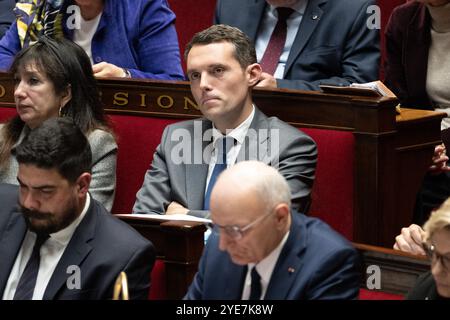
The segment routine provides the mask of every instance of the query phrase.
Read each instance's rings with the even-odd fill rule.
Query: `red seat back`
[[[312,205],[309,211],[309,215],[317,217],[328,223],[331,227],[346,237],[347,239],[352,240],[353,230],[353,170],[354,148],[354,138],[351,132],[318,129],[302,128],[304,132],[311,136],[316,143],[318,148],[318,157],[315,180],[312,193]]]
[[[112,213],[131,213],[136,198],[136,194],[142,185],[145,173],[150,167],[154,152],[160,141],[164,129],[167,125],[179,121],[172,119],[139,117],[120,115],[110,115],[115,133],[119,148],[118,147],[116,194]]]

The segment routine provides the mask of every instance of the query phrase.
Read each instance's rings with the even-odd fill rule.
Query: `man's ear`
[[[83,172],[78,178],[76,182],[76,183],[78,187],[78,192],[79,196],[85,196],[87,193],[88,192],[91,180],[91,174],[87,172]]]
[[[256,63],[249,65],[246,70],[248,77],[248,81],[249,87],[254,87],[260,80],[261,75],[262,71],[260,64]]]
[[[284,229],[286,225],[290,220],[290,211],[289,206],[285,203],[281,203],[276,206],[274,210],[276,215],[277,223],[276,227],[280,229]]]

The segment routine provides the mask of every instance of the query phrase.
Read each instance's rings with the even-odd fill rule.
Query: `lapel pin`
[[[294,273],[295,271],[295,269],[291,267],[289,267],[288,270],[289,273]]]
[[[318,15],[313,15],[312,18],[314,20],[318,19]]]

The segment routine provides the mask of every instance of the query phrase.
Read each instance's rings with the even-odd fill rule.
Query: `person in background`
[[[433,212],[424,226],[424,242],[422,243],[424,250],[431,260],[431,271],[426,273],[418,278],[416,283],[412,290],[407,294],[407,299],[414,300],[433,300],[450,299],[450,198],[444,202],[440,208]]]
[[[14,97],[17,111],[17,115],[4,124],[0,124],[0,182],[5,183],[18,184],[17,175],[18,165],[17,161],[11,154],[11,149],[18,144],[35,128],[47,119],[57,117],[65,117],[73,119],[87,137],[91,146],[92,154],[92,181],[90,185],[90,191],[95,199],[104,204],[107,209],[111,210],[113,203],[116,178],[116,169],[117,147],[114,136],[101,106],[99,93],[89,60],[83,49],[71,41],[63,39],[55,40],[43,36],[37,43],[19,52],[14,61],[10,71],[15,81]]]
[[[16,0],[0,0],[0,39],[1,39],[12,23],[15,19],[15,15],[14,14],[13,9],[16,3]]]
[[[20,0],[16,7],[15,11],[18,18],[0,42],[0,69],[8,69],[15,54],[19,51],[35,42],[41,34],[51,37],[60,38],[64,37],[72,40],[83,48],[91,59],[95,77],[123,77],[183,80],[184,76],[181,66],[178,41],[174,24],[175,16],[168,6],[167,0],[106,0]]]
[[[306,90],[320,90],[320,84],[345,86],[355,82],[364,83],[378,79],[380,56],[378,27],[370,25],[371,13],[370,7],[376,5],[376,0],[217,0],[214,23],[231,25],[240,29],[254,41],[256,49],[258,61],[262,66],[263,72],[258,86],[269,88],[284,88]]]
[[[308,217],[292,210],[290,204],[290,189],[285,179],[276,169],[258,161],[243,161],[226,170],[220,175],[211,195],[211,217],[214,227],[201,258],[198,271],[184,299],[205,300],[277,300],[354,299],[358,296],[360,278],[357,253],[350,243],[319,219]]]
[[[278,168],[291,187],[293,205],[301,212],[306,212],[309,206],[317,159],[317,150],[315,142],[306,134],[275,117],[267,117],[253,104],[252,89],[260,79],[261,69],[257,63],[254,47],[249,38],[239,29],[223,25],[213,25],[195,35],[186,48],[187,73],[190,83],[192,93],[204,118],[176,123],[165,128],[161,141],[154,154],[151,167],[146,173],[133,208],[133,213],[186,214],[209,218],[209,201],[212,188],[219,173],[226,168],[244,160],[259,160]]]
[[[403,230],[396,246],[400,249],[411,249],[417,253],[424,253],[413,239],[419,236],[421,232],[420,227],[428,218],[430,212],[440,206],[450,195],[450,168],[447,164],[448,158],[446,151],[450,146],[450,94],[448,78],[450,71],[450,62],[448,53],[450,49],[450,0],[422,0],[408,2],[395,8],[389,20],[386,30],[386,48],[385,83],[398,97],[402,106],[410,108],[433,110],[444,112],[449,116],[442,120],[441,125],[443,144],[436,146],[429,171],[425,174],[420,190],[417,195],[413,217],[413,225]]]
[[[91,197],[88,191],[91,178],[91,152],[88,140],[71,118],[53,118],[45,121],[31,132],[13,151],[19,163],[17,176],[20,186],[0,185],[0,237],[1,241],[0,248],[1,261],[0,268],[0,298],[7,300],[84,300],[112,299],[115,280],[122,271],[127,274],[130,299],[147,299],[150,283],[150,275],[155,259],[155,251],[152,244],[131,227],[111,215],[101,204]],[[12,200],[16,200],[14,205],[6,206]]]

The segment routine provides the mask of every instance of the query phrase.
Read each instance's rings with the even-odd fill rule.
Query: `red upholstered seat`
[[[4,123],[5,122],[9,119],[17,115],[16,109],[14,108],[10,108],[0,107],[0,123]]]
[[[112,124],[115,131],[118,144],[117,173],[116,194],[112,213],[131,213],[133,205],[135,201],[137,192],[142,185],[145,173],[149,169],[153,156],[154,152],[160,141],[164,128],[169,124],[176,122],[177,120],[172,119],[139,117],[120,115],[111,115]]]
[[[388,293],[381,291],[370,290],[361,288],[359,294],[359,300],[404,300],[404,296],[396,294]]]
[[[151,287],[148,298],[151,300],[162,300],[167,299],[166,282],[166,278],[164,261],[160,259],[156,259],[151,275]]]
[[[309,215],[318,217],[329,224],[334,229],[346,237],[347,239],[352,240],[353,226],[353,170],[354,148],[354,138],[352,132],[347,132],[331,130],[301,128],[304,132],[311,136],[316,143],[318,148],[318,159],[316,171],[316,176],[313,188],[312,197],[312,205],[309,211]]]

